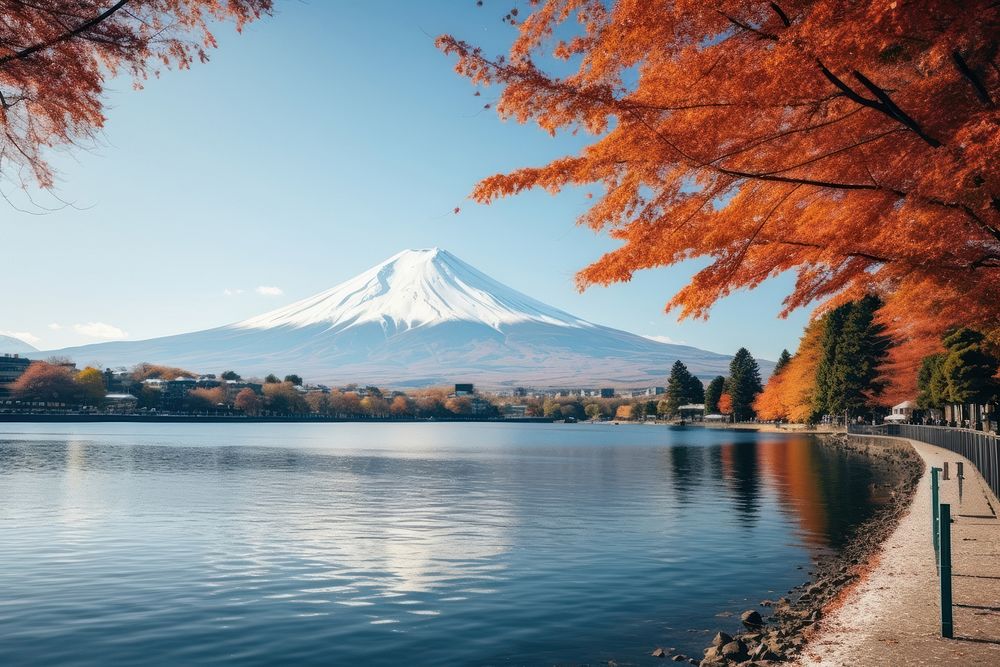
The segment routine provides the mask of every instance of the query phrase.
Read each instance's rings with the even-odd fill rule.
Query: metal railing
[[[970,460],[978,469],[995,495],[1000,496],[1000,437],[990,434],[969,429],[903,424],[888,424],[879,426],[859,425],[849,425],[848,433],[903,437],[928,443],[959,454]]]

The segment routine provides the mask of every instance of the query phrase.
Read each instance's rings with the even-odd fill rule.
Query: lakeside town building
[[[3,354],[0,358],[0,397],[5,397],[9,395],[9,388],[27,369],[31,362],[31,360],[16,354]]]

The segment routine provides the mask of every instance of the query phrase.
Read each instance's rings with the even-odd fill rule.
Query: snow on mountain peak
[[[590,323],[542,303],[493,279],[446,251],[436,248],[404,250],[378,265],[328,290],[292,304],[233,325],[242,329],[267,329],[284,326],[301,327],[323,324],[336,331],[371,322],[380,323],[387,333],[448,321],[467,321],[485,324],[497,330],[508,324],[535,322],[568,327],[593,327]]]

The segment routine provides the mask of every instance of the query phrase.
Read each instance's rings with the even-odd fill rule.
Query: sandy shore
[[[811,633],[798,665],[1000,665],[1000,520],[996,517],[1000,505],[972,464],[952,452],[919,442],[909,441],[927,466],[911,506],[878,554],[872,558],[866,573],[857,583],[843,591]],[[947,461],[951,466],[951,480],[941,482],[941,502],[951,503],[954,517],[953,532],[954,639],[940,638],[939,587],[931,539],[930,466],[940,466]],[[965,477],[960,494],[954,462],[965,462]]]

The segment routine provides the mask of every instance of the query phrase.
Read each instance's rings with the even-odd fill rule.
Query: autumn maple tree
[[[272,0],[46,0],[38,2],[0,0],[0,173],[4,178],[51,188],[54,174],[42,154],[46,148],[77,143],[90,137],[104,125],[103,94],[106,79],[119,75],[131,76],[137,86],[164,67],[188,68],[195,60],[207,60],[207,50],[217,45],[209,27],[213,21],[232,20],[238,29],[271,10]]]
[[[457,71],[479,85],[497,87],[499,116],[532,123],[553,134],[561,130],[590,132],[595,138],[577,154],[483,179],[473,190],[473,199],[485,203],[535,187],[557,192],[573,186],[598,186],[598,197],[579,222],[618,238],[623,244],[577,274],[580,287],[629,280],[635,271],[703,257],[709,261],[666,305],[683,316],[706,317],[714,302],[740,288],[752,288],[785,270],[798,276],[782,314],[811,303],[834,305],[875,293],[885,302],[879,315],[899,344],[895,364],[914,378],[921,356],[937,348],[941,332],[959,324],[995,332],[1000,315],[1000,70],[997,63],[1000,4],[991,0],[882,2],[705,0],[536,0],[505,18],[518,28],[508,55],[497,58],[454,36],[439,37],[438,47],[457,58]]]

